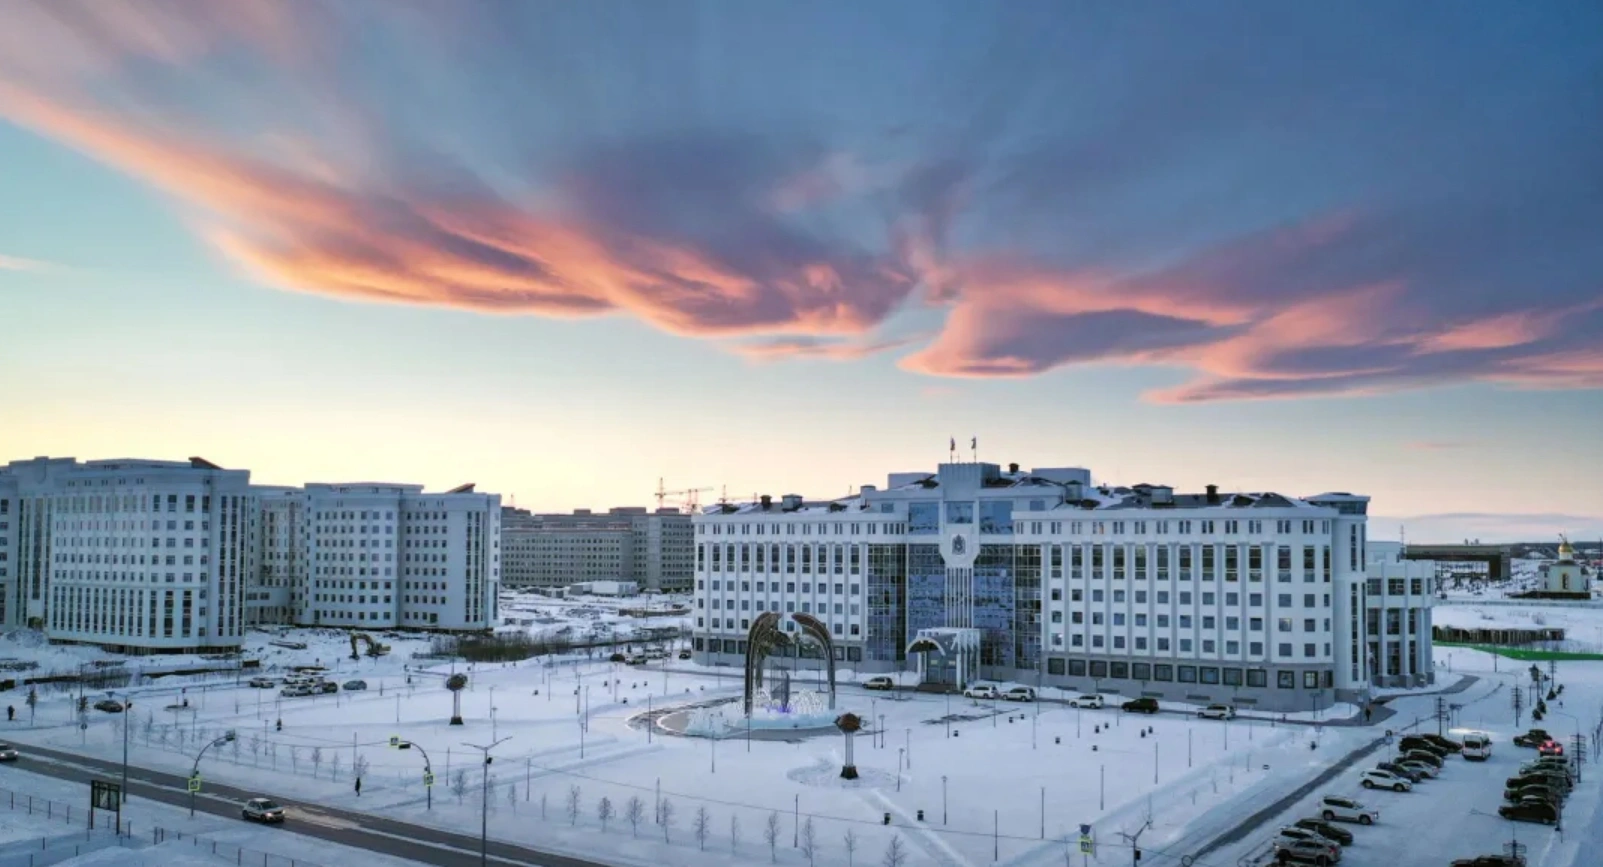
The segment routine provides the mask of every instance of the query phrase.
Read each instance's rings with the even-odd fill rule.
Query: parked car
[[[1421,736],[1415,735],[1402,737],[1398,743],[1399,750],[1405,752],[1418,750],[1428,752],[1439,757],[1444,757],[1449,753],[1446,749]]]
[[[668,659],[669,655],[666,650],[647,650],[644,655],[649,660],[664,660]]]
[[[1398,763],[1403,768],[1417,773],[1421,779],[1426,778],[1434,778],[1438,776],[1440,772],[1439,768],[1428,763],[1412,759],[1406,759]]]
[[[1274,844],[1274,855],[1276,863],[1281,864],[1295,863],[1316,865],[1316,867],[1327,867],[1339,860],[1339,854],[1333,858],[1328,847],[1321,843],[1305,840],[1285,840],[1277,839]]]
[[[1320,803],[1320,815],[1326,822],[1352,822],[1367,826],[1378,822],[1379,812],[1356,800],[1347,797],[1326,795]]]
[[[1236,718],[1236,711],[1233,706],[1221,704],[1211,704],[1199,710],[1197,714],[1198,718],[1208,719],[1229,720]]]
[[[1423,773],[1409,768],[1404,765],[1397,762],[1388,761],[1377,763],[1376,768],[1382,770],[1407,778],[1412,782],[1417,782],[1424,777]]]
[[[1441,735],[1427,733],[1420,736],[1432,743],[1452,753],[1458,753],[1462,751],[1464,744]]]
[[[683,649],[678,652],[678,659],[683,660],[688,660],[692,659],[692,651],[688,649]]]
[[[995,686],[989,685],[975,685],[967,688],[963,691],[963,695],[968,698],[977,699],[998,699],[1000,696],[1000,692]]]
[[[1436,768],[1440,768],[1444,765],[1442,759],[1434,753],[1428,751],[1415,749],[1404,752],[1398,758],[1399,761],[1406,760],[1411,760],[1429,764]]]
[[[1295,826],[1285,826],[1278,831],[1277,842],[1282,840],[1291,841],[1304,840],[1324,845],[1327,849],[1333,861],[1339,859],[1342,850],[1339,844],[1313,831]]]
[[[1512,855],[1501,854],[1497,855],[1486,855],[1469,858],[1457,859],[1452,862],[1450,867],[1526,867],[1526,859],[1521,855]]]
[[[0,760],[5,762],[16,761],[20,758],[17,750],[13,745],[6,743],[0,743]]]
[[[887,676],[876,676],[868,679],[863,682],[862,687],[868,690],[883,691],[889,691],[894,689],[894,682],[892,678]]]
[[[1122,703],[1121,709],[1126,712],[1134,712],[1150,714],[1157,714],[1160,708],[1158,702],[1155,698],[1145,697],[1141,697]]]
[[[1517,746],[1532,748],[1538,747],[1543,743],[1551,739],[1549,734],[1545,729],[1533,728],[1521,735],[1516,735],[1513,739],[1513,743]]]
[[[341,687],[347,691],[362,691],[367,689],[367,683],[363,680],[357,679],[345,682]]]
[[[1351,845],[1354,839],[1353,833],[1322,819],[1313,817],[1300,819],[1293,823],[1295,827],[1310,831],[1343,846]]]
[[[291,684],[282,688],[279,693],[280,697],[302,697],[312,694],[309,687],[297,684]]]
[[[1561,773],[1573,779],[1573,770],[1565,759],[1553,757],[1546,757],[1522,764],[1519,769],[1519,773],[1523,774],[1535,772],[1550,772]]]
[[[268,677],[258,676],[250,679],[248,685],[253,688],[273,688],[276,684],[273,679]]]
[[[1492,739],[1489,735],[1482,733],[1473,733],[1465,736],[1463,748],[1461,754],[1466,760],[1475,761],[1484,761],[1490,758],[1492,751]]]
[[[1505,783],[1505,789],[1513,790],[1532,785],[1544,785],[1567,792],[1572,788],[1572,784],[1567,775],[1537,771],[1508,778]]]
[[[1369,825],[1378,822],[1380,813],[1378,809],[1373,808],[1353,798],[1335,795],[1326,795],[1321,800],[1319,806],[1319,816],[1328,822],[1345,822]]]
[[[648,661],[646,657],[643,653],[635,653],[629,655],[625,661],[627,664],[636,666],[641,665],[645,665]]]
[[[1410,791],[1413,787],[1412,781],[1406,778],[1378,769],[1364,772],[1360,778],[1361,786],[1370,789],[1382,788],[1400,792]]]
[[[1547,740],[1538,747],[1539,755],[1544,756],[1564,756],[1564,750],[1563,743],[1553,740]]]
[[[258,797],[246,801],[242,808],[242,816],[245,820],[266,823],[283,823],[285,819],[285,812],[283,807],[270,799]]]
[[[1021,686],[1009,688],[1003,695],[1003,698],[1010,701],[1021,702],[1033,702],[1035,699],[1035,692],[1033,688]]]
[[[1102,695],[1093,693],[1078,696],[1069,702],[1070,707],[1085,709],[1101,709],[1105,707],[1105,699]]]
[[[1565,795],[1560,789],[1541,784],[1530,784],[1511,789],[1504,789],[1504,799],[1509,802],[1517,802],[1528,799],[1535,798],[1543,799],[1557,803],[1562,801]]]
[[[615,652],[609,655],[609,661],[615,663],[622,663],[626,661],[627,657],[622,652]]]
[[[327,694],[335,693],[339,691],[339,685],[331,681],[322,681],[312,686],[312,691]]]
[[[1498,810],[1500,816],[1512,820],[1555,825],[1558,815],[1557,805],[1543,798],[1531,798],[1516,803],[1501,805]]]
[[[103,712],[114,713],[121,713],[124,709],[123,704],[115,700],[109,699],[104,699],[94,703],[93,707]]]

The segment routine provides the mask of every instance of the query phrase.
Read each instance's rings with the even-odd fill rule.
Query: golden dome
[[[1557,550],[1557,559],[1560,561],[1573,561],[1574,557],[1574,550],[1567,538],[1561,537],[1561,542]]]

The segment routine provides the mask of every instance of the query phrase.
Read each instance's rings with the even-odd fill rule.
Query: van
[[[1488,734],[1476,732],[1465,735],[1462,741],[1463,745],[1461,754],[1466,760],[1477,761],[1484,761],[1490,758],[1492,751],[1492,739]]]

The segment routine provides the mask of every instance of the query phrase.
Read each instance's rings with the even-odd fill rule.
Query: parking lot
[[[1454,859],[1504,852],[1504,844],[1516,839],[1525,846],[1531,867],[1542,864],[1542,852],[1562,838],[1562,831],[1551,826],[1506,820],[1498,816],[1506,779],[1516,775],[1521,764],[1536,759],[1537,751],[1512,745],[1513,731],[1494,731],[1494,750],[1488,761],[1470,762],[1455,754],[1445,758],[1439,777],[1421,779],[1409,793],[1364,789],[1359,781],[1363,772],[1396,754],[1395,747],[1382,750],[1266,824],[1246,840],[1208,859],[1223,864],[1273,864],[1273,854],[1268,845],[1280,828],[1300,818],[1318,816],[1320,799],[1325,795],[1347,796],[1380,812],[1376,826],[1341,825],[1353,833],[1354,842],[1343,849],[1340,867],[1393,867],[1400,864],[1445,867]],[[1586,777],[1567,800],[1595,796],[1596,779]]]

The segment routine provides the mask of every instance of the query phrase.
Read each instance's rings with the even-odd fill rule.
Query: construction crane
[[[680,490],[666,490],[663,478],[659,478],[659,483],[656,495],[658,509],[664,508],[669,497],[682,497],[683,501],[676,501],[676,505],[682,505],[693,515],[699,508],[699,498],[701,494],[715,490],[713,487],[703,487]]]

